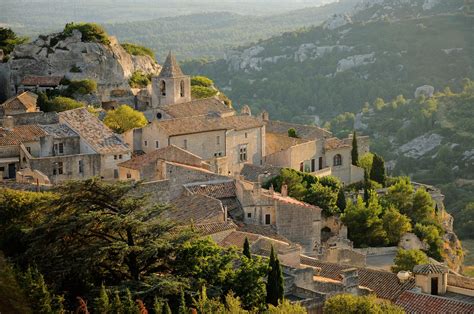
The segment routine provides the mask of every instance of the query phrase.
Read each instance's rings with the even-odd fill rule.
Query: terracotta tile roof
[[[171,146],[164,147],[151,152],[135,156],[131,159],[124,162],[117,164],[121,167],[132,169],[139,170],[148,165],[155,163],[159,160],[164,160],[177,163],[199,167],[203,166],[201,158],[185,150],[173,145],[169,145]]]
[[[393,301],[397,300],[400,295],[405,291],[413,289],[415,286],[415,282],[413,278],[403,283],[400,282],[396,274],[385,271],[360,267],[358,268],[359,280],[359,285],[366,287],[374,291],[377,297]],[[321,268],[320,276],[330,278],[339,281],[341,272],[346,269],[353,267],[349,265],[347,266],[344,265],[324,262],[305,256],[301,256],[301,264],[317,267]]]
[[[258,225],[250,224],[239,223],[238,226],[238,231],[240,231],[255,234],[262,235],[266,237],[285,242],[289,243],[292,242],[283,236],[277,233],[276,228],[273,226]]]
[[[59,85],[63,77],[61,76],[40,76],[28,75],[23,78],[20,84],[22,85],[29,86],[38,86],[51,87],[55,87]]]
[[[274,199],[275,200],[286,203],[300,206],[314,209],[320,211],[322,209],[317,206],[306,203],[293,198],[288,196],[283,196],[279,193],[275,192],[271,192],[263,189],[262,192],[263,190],[262,196]]]
[[[266,131],[271,133],[275,133],[284,135],[288,135],[288,129],[293,128],[295,129],[298,137],[312,140],[332,137],[332,133],[322,128],[315,126],[304,125],[278,121],[268,120],[270,121],[265,121],[266,125]]]
[[[448,273],[448,268],[445,266],[441,264],[442,265],[428,264],[425,264],[421,265],[416,265],[413,269],[413,273],[416,274],[441,274]]]
[[[153,121],[170,136],[207,132],[218,130],[241,130],[261,127],[264,124],[258,118],[245,115],[243,116],[213,117],[209,116],[203,116],[191,117],[158,121]]]
[[[174,118],[182,118],[186,117],[206,115],[210,113],[218,113],[224,116],[227,115],[233,115],[235,111],[216,98],[212,97],[211,98],[199,99],[193,100],[189,102],[178,104],[169,105],[164,107],[163,110],[168,114]]]
[[[244,165],[240,173],[243,177],[244,175],[245,180],[253,182],[258,182],[258,176],[260,175],[264,175],[263,181],[269,180],[270,179],[276,176],[278,176],[283,168],[279,167],[271,166],[263,166],[248,164],[244,164]]]
[[[97,153],[104,154],[121,153],[131,151],[128,147],[121,139],[96,117],[92,114],[88,112],[86,108],[74,109],[58,113],[61,122],[65,123],[81,136],[81,138],[91,146]]]
[[[189,184],[185,186],[191,193],[196,194],[200,194],[209,196],[218,199],[227,198],[231,198],[236,196],[236,191],[234,181],[233,181],[220,182],[222,181],[214,182],[206,182]]]
[[[0,146],[20,145],[20,143],[31,142],[39,140],[40,137],[48,134],[38,125],[20,125],[15,127],[11,130],[4,128],[0,128]]]
[[[0,106],[1,107],[5,110],[22,110],[30,112],[32,111],[36,111],[37,104],[36,103],[38,96],[35,94],[31,92],[27,91],[22,93],[7,100],[2,104]]]
[[[330,138],[325,141],[325,149],[328,150],[332,150],[342,148],[352,147],[341,140],[335,137],[332,138]]]
[[[245,238],[247,238],[250,244],[254,243],[258,240],[260,236],[256,234],[249,233],[238,231],[234,231],[218,243],[219,245],[224,247],[235,246],[239,248],[242,248],[245,241]]]
[[[158,77],[163,78],[172,78],[176,77],[185,76],[184,75],[173,53],[170,51],[166,59],[164,64]]]
[[[403,308],[408,313],[425,314],[448,313],[454,313],[458,314],[465,313],[474,313],[474,304],[462,302],[455,300],[446,298],[439,296],[435,296],[427,294],[418,293],[411,291],[404,291],[395,303]]]
[[[207,223],[203,224],[199,224],[194,226],[194,229],[202,235],[205,236],[214,234],[230,230],[234,230],[238,227],[230,220],[224,222]]]
[[[215,219],[220,219],[224,222],[224,210],[221,202],[219,200],[203,195],[198,194],[194,195],[189,195],[178,197],[170,202],[175,208],[164,213],[166,217],[181,223],[189,224],[192,223],[200,223],[209,222]]]

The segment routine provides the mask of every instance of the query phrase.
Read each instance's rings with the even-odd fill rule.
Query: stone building
[[[24,92],[7,100],[0,105],[0,117],[10,116],[15,115],[34,112],[38,112],[37,104],[37,100],[38,96],[31,92]]]

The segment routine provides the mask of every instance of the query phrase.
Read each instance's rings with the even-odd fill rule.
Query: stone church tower
[[[191,91],[190,76],[184,75],[174,55],[170,52],[167,57],[165,62],[159,75],[152,77],[152,107],[157,108],[168,105],[188,102],[191,101]]]

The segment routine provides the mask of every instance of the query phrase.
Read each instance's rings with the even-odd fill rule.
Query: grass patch
[[[124,43],[120,45],[129,53],[129,54],[137,56],[149,56],[155,59],[155,57],[154,52],[150,49],[146,47],[135,44],[129,43]]]

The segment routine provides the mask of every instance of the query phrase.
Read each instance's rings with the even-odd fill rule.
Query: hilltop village
[[[457,273],[457,268],[432,259],[410,271],[391,272],[393,257],[398,248],[410,249],[423,248],[425,244],[413,233],[407,232],[397,246],[356,248],[348,236],[348,229],[338,214],[329,214],[320,207],[290,196],[289,183],[274,184],[284,170],[311,177],[316,182],[331,175],[344,186],[356,185],[364,181],[364,168],[351,160],[355,150],[358,157],[370,152],[369,138],[364,136],[337,138],[323,128],[271,120],[271,114],[264,111],[255,116],[247,105],[238,111],[217,96],[195,99],[191,96],[191,78],[183,72],[171,51],[162,66],[154,65],[150,85],[124,94],[115,92],[116,100],[102,100],[102,111],[115,110],[118,103],[126,103],[146,116],[147,125],[117,135],[103,123],[103,115],[84,107],[60,112],[41,112],[38,106],[38,92],[62,89],[63,76],[43,73],[34,69],[29,72],[25,66],[11,67],[11,97],[0,105],[0,161],[1,185],[12,189],[38,191],[47,191],[69,180],[84,180],[96,177],[108,182],[125,181],[134,182],[136,195],[148,194],[153,202],[171,204],[175,209],[165,213],[166,217],[183,225],[191,226],[204,237],[210,237],[220,246],[242,248],[247,238],[252,254],[268,257],[273,247],[282,265],[285,298],[299,302],[310,312],[317,313],[329,297],[343,293],[359,296],[371,295],[395,303],[409,313],[420,313],[432,306],[433,313],[469,313],[474,311],[474,281]],[[437,189],[419,184],[414,188],[427,190],[435,202],[448,234],[452,230],[452,218],[444,211],[443,197]],[[356,201],[359,193],[353,192],[342,196]],[[127,83],[126,76],[114,83],[116,88]],[[115,89],[109,86],[106,92],[112,98]],[[80,39],[81,34],[76,31],[70,41]],[[382,188],[375,191],[382,195],[388,191]],[[29,61],[18,57],[16,63]]]

